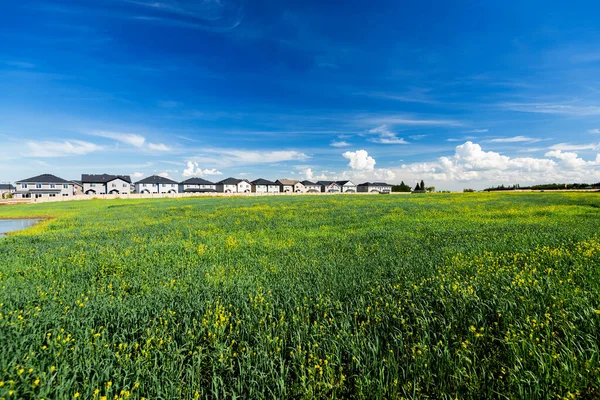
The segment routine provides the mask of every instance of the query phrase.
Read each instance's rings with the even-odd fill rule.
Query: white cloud
[[[351,145],[348,142],[344,141],[334,141],[330,143],[330,146],[335,147],[347,147]]]
[[[144,176],[146,174],[144,174],[140,172],[135,172],[131,174],[131,177],[135,179],[138,179]]]
[[[171,148],[163,144],[148,143],[148,149],[154,151],[170,151],[171,149]]]
[[[385,116],[381,117],[369,117],[363,120],[366,124],[387,125],[398,125],[421,126],[460,126],[464,125],[460,122],[452,120],[425,120],[413,119],[395,116]]]
[[[588,130],[588,133],[593,134],[600,134],[600,129],[596,129],[598,128],[594,129]]]
[[[467,133],[487,133],[488,131],[488,129],[475,129],[471,130],[465,132]]]
[[[199,156],[196,161],[202,160],[203,163],[207,162],[222,167],[239,166],[255,164],[260,164],[275,163],[289,161],[300,161],[309,159],[311,157],[304,153],[296,151],[263,151],[243,150],[221,149],[209,149],[204,151],[212,156]]]
[[[378,135],[378,138],[370,139],[368,140],[375,143],[386,144],[410,144],[402,138],[398,138],[395,133],[390,131],[386,125],[382,125],[380,126],[369,130],[369,134],[370,133]]]
[[[365,171],[373,171],[376,163],[375,159],[368,155],[368,152],[364,150],[359,150],[355,152],[344,152],[343,157],[350,160],[348,165],[354,170]]]
[[[389,181],[396,179],[396,175],[392,170],[388,169],[378,169],[374,171],[374,175],[378,180]]]
[[[532,143],[541,141],[541,139],[539,139],[523,136],[516,136],[514,137],[502,138],[498,138],[490,140],[490,142],[495,143],[513,143],[528,142]]]
[[[499,105],[510,110],[515,111],[531,113],[535,113],[554,114],[572,116],[587,116],[600,115],[600,107],[596,106],[584,106],[565,104],[539,103],[504,103]]]
[[[182,175],[185,177],[189,177],[198,176],[198,177],[212,175],[222,175],[222,172],[215,169],[204,169],[204,170],[200,168],[197,162],[189,161],[187,163],[187,168],[183,171]]]
[[[556,144],[549,147],[551,150],[574,151],[592,150],[596,150],[600,149],[600,143],[584,144],[580,144],[580,145],[564,143],[558,143],[560,144]]]
[[[166,178],[170,178],[169,173],[170,172],[165,172],[167,171],[159,173],[158,172],[158,176],[160,176]]]
[[[429,135],[421,134],[419,135],[413,135],[409,136],[410,139],[415,140],[419,140]]]
[[[95,152],[100,150],[103,148],[93,143],[77,140],[70,140],[72,141],[58,142],[44,141],[40,142],[30,141],[26,143],[29,149],[28,153],[24,153],[21,155],[28,157],[58,157],[83,155]]]
[[[573,152],[564,152],[560,150],[553,150],[545,154],[546,157],[552,157],[560,160],[561,165],[565,168],[573,170],[578,169],[587,165],[595,165],[597,162],[588,162],[578,157],[578,154]]]
[[[307,180],[311,180],[314,178],[314,174],[311,168],[307,168],[301,172],[305,177]]]
[[[124,133],[113,132],[101,131],[95,131],[87,133],[91,135],[112,139],[120,142],[125,143],[138,148],[143,146],[145,142],[146,138],[138,134]]]

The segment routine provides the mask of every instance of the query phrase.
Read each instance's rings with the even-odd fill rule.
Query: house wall
[[[106,194],[106,187],[104,183],[89,183],[85,182],[87,183],[83,183],[83,194],[87,194],[90,190],[95,192],[95,194]]]
[[[356,192],[357,187],[354,185],[344,185],[341,189],[342,192]]]
[[[268,193],[280,193],[280,186],[278,185],[268,185]]]
[[[294,185],[294,190],[292,190],[296,193],[305,193],[306,191],[306,187],[301,183],[299,182]]]
[[[145,183],[139,183],[135,185],[136,189],[136,193],[142,193],[142,191],[147,191],[150,193],[160,193],[164,194],[168,193],[172,191],[175,193],[179,192],[178,188],[178,184],[174,183],[174,184],[158,184]]]
[[[281,192],[294,192],[294,186],[292,185],[281,185],[280,188]]]
[[[252,185],[252,192],[257,193],[267,193],[268,191],[268,186],[266,185]]]
[[[59,190],[61,191],[55,195],[58,196],[74,196],[74,185],[71,183],[25,183],[17,182],[15,186],[17,191],[22,192],[27,192],[31,190],[39,189],[52,190]],[[14,197],[19,198],[26,198],[28,194],[22,195],[23,194],[18,194]],[[39,197],[55,197],[48,194],[38,194]],[[31,196],[36,196],[32,192]]]
[[[199,189],[212,190],[216,190],[216,185],[210,185],[190,184],[186,184],[184,185],[180,184],[179,187],[179,192],[182,193],[187,189]]]
[[[130,185],[131,184],[119,178],[118,178],[111,181],[107,182],[106,187],[106,192],[110,194],[113,190],[117,190],[119,195],[120,194],[128,194],[131,192]]]
[[[238,191],[238,186],[236,185],[222,184],[218,184],[216,187],[217,192],[226,193],[237,193]]]
[[[247,182],[243,181],[237,185],[237,192],[240,193],[250,193],[251,191],[251,184]]]

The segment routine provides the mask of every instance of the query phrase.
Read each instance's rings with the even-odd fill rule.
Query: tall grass
[[[84,399],[197,398],[594,398],[600,397],[600,197],[594,194],[547,194],[543,193],[410,196],[346,196],[70,202],[0,208],[0,217],[39,216],[56,217],[0,240],[0,398],[80,398]]]

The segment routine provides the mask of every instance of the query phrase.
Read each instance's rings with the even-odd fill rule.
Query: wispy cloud
[[[587,133],[594,134],[600,134],[600,129],[592,129],[587,131],[589,132]]]
[[[496,143],[522,143],[527,142],[532,143],[541,141],[542,139],[523,136],[516,136],[512,137],[502,138],[497,138],[489,140],[489,142]]]
[[[488,129],[475,129],[471,130],[465,131],[465,133],[487,133],[488,131]]]
[[[419,140],[424,138],[429,135],[423,134],[419,134],[421,135],[413,135],[409,136],[410,139],[415,140]]]
[[[330,146],[335,147],[347,147],[351,144],[345,141],[334,141],[330,143]]]
[[[29,151],[21,155],[25,157],[59,157],[83,155],[102,150],[102,147],[93,143],[77,140],[70,140],[62,142],[44,141],[29,141],[26,143]]]
[[[29,62],[13,60],[8,60],[0,62],[0,63],[8,66],[13,67],[27,69],[31,69],[35,68],[35,64]]]
[[[565,104],[539,103],[502,103],[501,107],[514,111],[530,113],[534,113],[553,114],[571,116],[589,116],[600,115],[600,107],[596,106],[577,105]]]
[[[363,122],[368,124],[395,125],[420,126],[460,126],[464,125],[461,122],[453,120],[435,119],[414,119],[395,116],[383,116],[379,117],[370,117],[364,118]]]
[[[148,143],[147,148],[152,151],[159,151],[164,152],[169,151],[172,149],[171,148],[161,143],[157,144],[153,143]]]
[[[90,135],[97,136],[112,139],[119,142],[125,143],[131,145],[135,147],[142,147],[145,143],[146,138],[138,134],[124,133],[103,131],[93,131],[87,133]]]
[[[389,130],[387,125],[382,125],[380,126],[369,130],[369,133],[377,135],[379,137],[368,139],[368,140],[374,143],[385,144],[410,144],[402,138],[397,137],[396,133]]]
[[[596,150],[600,150],[600,143],[582,144],[559,143],[549,147],[549,149],[555,150],[570,151]]]
[[[466,136],[462,138],[449,138],[445,140],[448,142],[462,142],[470,140],[473,140],[477,138],[473,136]]]

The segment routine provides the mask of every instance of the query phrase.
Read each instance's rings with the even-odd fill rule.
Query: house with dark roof
[[[305,180],[301,182],[305,188],[304,192],[307,193],[318,193],[322,192],[322,185],[308,180]]]
[[[351,181],[347,180],[345,181],[336,181],[336,183],[340,186],[342,193],[356,193],[357,191],[357,185]]]
[[[165,194],[178,193],[179,183],[175,181],[168,178],[156,175],[152,175],[135,183],[135,189],[136,193],[143,194]]]
[[[83,183],[82,185],[81,181],[75,180],[70,181],[73,183],[74,187],[74,195],[82,195],[83,193]]]
[[[74,194],[74,183],[50,174],[41,175],[26,179],[20,180],[15,183],[16,187],[15,198],[33,198],[73,196]]]
[[[305,192],[305,188],[302,182],[301,182],[297,180],[285,179],[280,179],[275,182],[280,185],[280,191],[286,193],[301,193]]]
[[[390,193],[392,189],[391,185],[384,182],[365,182],[357,186],[357,191],[363,193],[376,193],[374,192],[383,193]]]
[[[184,181],[179,184],[179,193],[212,193],[216,192],[216,184],[207,180],[198,177],[194,177]]]
[[[81,180],[83,187],[83,193],[88,195],[109,194],[130,194],[131,190],[131,178],[127,175],[116,175],[102,174],[98,175],[90,174],[82,174]]]
[[[280,193],[280,186],[275,182],[270,181],[265,179],[258,179],[251,182],[252,188],[252,193]]]
[[[4,198],[5,196],[9,194],[13,194],[15,191],[15,187],[11,184],[0,184],[0,198]]]
[[[252,186],[248,180],[243,179],[239,179],[230,177],[219,182],[217,182],[216,187],[217,192],[226,193],[251,193]]]
[[[351,181],[345,180],[347,181],[319,181],[316,183],[322,185],[322,192],[329,193],[356,193],[357,189],[356,185]]]

